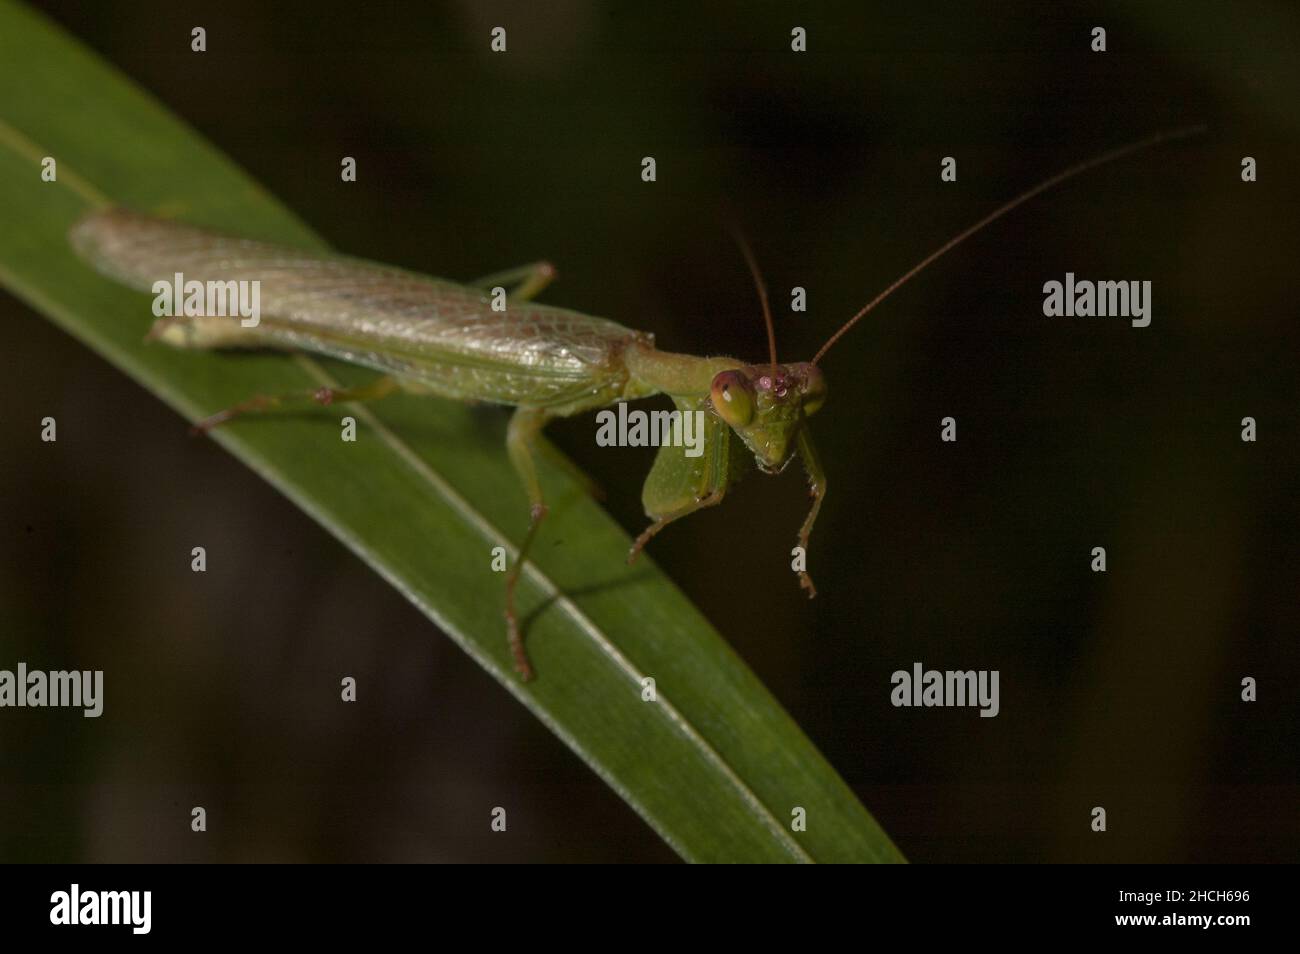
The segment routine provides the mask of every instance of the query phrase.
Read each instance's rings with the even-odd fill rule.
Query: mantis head
[[[713,409],[740,438],[754,455],[759,469],[770,474],[781,473],[794,454],[798,431],[804,419],[817,412],[825,401],[827,390],[824,377],[815,364],[805,363],[774,365],[750,365],[720,372],[713,379],[710,398]]]
[[[722,420],[735,432],[754,455],[758,468],[767,474],[779,474],[795,454],[799,430],[805,419],[815,414],[825,402],[827,390],[824,377],[815,362],[778,364],[774,325],[766,286],[747,240],[736,227],[733,233],[752,275],[762,308],[769,348],[769,361],[765,364],[744,365],[719,372],[713,379],[710,394],[711,405]]]

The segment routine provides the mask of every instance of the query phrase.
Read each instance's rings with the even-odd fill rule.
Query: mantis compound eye
[[[802,408],[805,415],[810,417],[820,409],[825,402],[827,394],[827,388],[824,377],[818,368],[811,366],[803,390]]]
[[[726,423],[733,427],[744,427],[750,423],[754,412],[754,400],[748,381],[745,376],[735,371],[724,371],[715,376],[712,383],[711,400],[714,408]]]

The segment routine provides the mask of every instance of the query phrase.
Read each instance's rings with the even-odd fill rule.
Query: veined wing
[[[166,319],[178,332],[162,336],[171,343],[190,347],[263,346],[314,351],[413,380],[430,391],[458,398],[540,406],[557,406],[620,392],[627,376],[619,357],[625,345],[641,335],[613,322],[542,304],[513,304],[504,312],[493,311],[486,293],[450,282],[344,256],[295,249],[217,233],[117,208],[95,213],[75,225],[70,236],[74,248],[104,275],[144,291],[181,273],[184,281],[259,282],[261,317],[257,328],[242,328],[237,318]]]

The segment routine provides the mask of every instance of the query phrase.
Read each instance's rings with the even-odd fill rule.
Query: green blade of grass
[[[897,849],[804,735],[706,620],[653,564],[626,567],[627,535],[557,468],[544,468],[544,484],[554,505],[545,548],[520,587],[530,649],[541,678],[525,687],[513,676],[503,634],[501,574],[490,572],[490,548],[520,539],[527,505],[504,453],[504,417],[487,420],[454,403],[398,395],[373,408],[349,407],[361,431],[356,443],[339,441],[336,415],[290,415],[245,422],[218,432],[215,439],[326,527],[427,615],[579,755],[685,859],[701,861],[902,861]],[[181,352],[144,344],[151,300],[104,280],[74,256],[65,238],[70,225],[96,204],[113,203],[294,245],[323,245],[298,219],[156,102],[47,21],[15,3],[0,5],[0,282],[191,420],[255,394],[298,390],[328,378],[349,383],[372,377],[354,368],[285,355],[228,356]],[[39,172],[45,155],[57,160],[57,181],[44,183]],[[791,831],[796,806],[808,814],[806,831]],[[643,701],[645,677],[655,679],[657,700]]]

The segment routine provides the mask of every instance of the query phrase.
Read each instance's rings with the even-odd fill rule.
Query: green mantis
[[[177,276],[204,283],[258,283],[262,316],[252,325],[235,317],[200,313],[158,318],[148,337],[179,348],[272,348],[315,352],[375,369],[382,375],[368,385],[279,396],[256,396],[196,424],[203,432],[239,416],[305,404],[375,400],[398,391],[514,406],[506,437],[508,454],[530,501],[530,523],[505,579],[505,621],[516,670],[525,681],[533,677],[514,603],[520,572],[547,512],[535,464],[543,428],[554,419],[663,393],[683,414],[699,412],[704,422],[703,453],[691,458],[674,446],[661,447],[644,484],[642,502],[651,522],[632,544],[630,560],[666,525],[720,502],[751,461],[763,473],[778,474],[798,456],[807,475],[811,505],[796,538],[804,556],[828,483],[806,422],[826,403],[827,385],[819,364],[833,345],[898,288],[956,245],[1038,194],[1086,170],[1162,142],[1199,132],[1199,127],[1162,132],[1075,165],[1004,204],[930,254],[886,288],[835,332],[809,362],[779,363],[767,291],[747,244],[740,243],[758,290],[767,330],[768,360],[756,364],[728,357],[700,357],[658,351],[651,335],[602,319],[531,301],[555,276],[545,262],[482,279],[480,286],[513,286],[505,307],[499,310],[483,287],[465,286],[347,257],[290,249],[191,227],[118,208],[95,212],[75,225],[69,237],[76,251],[108,277],[146,291]],[[808,572],[799,569],[799,584],[812,597],[816,592]]]

